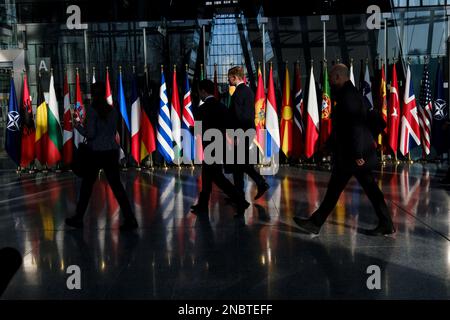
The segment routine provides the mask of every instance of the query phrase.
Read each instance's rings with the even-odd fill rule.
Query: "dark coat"
[[[202,121],[202,137],[203,149],[211,142],[203,140],[203,137],[206,130],[211,129],[217,129],[221,131],[224,136],[228,121],[228,110],[226,106],[213,97],[209,97],[202,105],[198,106],[195,110],[194,117],[196,121]]]
[[[353,85],[351,81],[347,81],[341,89],[336,93],[335,98],[336,104],[333,109],[332,114],[332,131],[329,144],[334,154],[334,169],[347,171],[364,170],[369,170],[374,169],[377,163],[376,148],[376,144],[368,125],[367,117],[368,109],[364,103],[362,95]],[[361,167],[357,166],[355,160],[361,158],[365,160],[365,164]]]
[[[243,129],[244,131],[248,129],[255,129],[255,115],[254,100],[255,100],[253,91],[249,87],[244,84],[239,84],[231,98],[230,109],[229,108],[230,118],[230,129]]]

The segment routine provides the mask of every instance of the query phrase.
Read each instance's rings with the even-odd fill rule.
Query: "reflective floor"
[[[272,188],[246,211],[245,220],[233,220],[234,209],[225,201],[222,193],[215,189],[211,202],[209,219],[201,219],[189,212],[201,186],[200,170],[181,169],[155,170],[152,174],[130,170],[121,174],[129,196],[132,200],[140,227],[135,233],[119,233],[119,208],[103,176],[96,185],[86,217],[84,231],[72,230],[64,225],[64,218],[74,213],[79,180],[69,173],[43,173],[19,176],[2,163],[0,174],[0,247],[10,246],[18,249],[24,256],[23,264],[1,299],[279,299],[340,298],[371,299],[398,298],[423,299],[450,298],[450,224],[449,191],[440,187],[437,182],[447,167],[434,164],[388,167],[376,172],[399,232],[393,237],[368,237],[360,231],[376,225],[373,209],[356,181],[352,179],[319,236],[312,237],[301,232],[293,223],[292,216],[308,216],[319,204],[326,189],[329,172],[288,167],[282,167],[277,175],[266,178]],[[76,264],[81,268],[81,290],[67,290],[67,267]],[[367,267],[377,265],[381,271],[381,290],[367,289]],[[252,181],[247,181],[247,200],[252,199],[256,190]]]

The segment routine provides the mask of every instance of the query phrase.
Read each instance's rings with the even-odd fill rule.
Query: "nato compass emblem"
[[[15,132],[20,130],[19,123],[20,118],[20,114],[16,111],[10,111],[8,114],[7,130]]]
[[[447,112],[446,105],[446,101],[442,99],[437,99],[434,103],[434,113],[433,118],[438,121],[440,121],[446,118],[448,114]]]

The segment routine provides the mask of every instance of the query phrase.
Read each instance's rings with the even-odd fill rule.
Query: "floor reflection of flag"
[[[185,243],[184,241],[185,231],[184,206],[183,187],[182,188],[183,183],[182,179],[177,179],[176,185],[176,189],[175,194],[176,192],[175,201],[176,205],[175,214],[175,224],[177,232],[178,250],[179,257],[184,257]]]
[[[275,208],[269,212],[269,214],[271,221],[277,221],[279,224],[281,205],[281,181],[278,179],[273,178],[275,179],[272,179],[271,188],[275,189],[274,190],[272,196],[272,201]]]
[[[308,194],[308,210],[310,214],[310,215],[318,208],[319,204],[319,190],[317,185],[315,176],[316,172],[307,172],[306,175],[306,194]]]
[[[141,177],[139,173],[135,173],[133,181],[133,189],[132,187],[133,193],[132,200],[132,206],[134,203],[134,212],[139,225],[142,225],[143,216],[142,203],[141,182],[140,184],[141,178]]]
[[[407,218],[408,222],[408,229],[414,229],[415,225],[415,219],[411,215],[417,215],[417,209],[421,191],[420,185],[421,179],[413,177],[414,181],[411,186],[411,180],[408,172],[413,168],[409,166],[405,166],[400,170],[402,170],[400,176],[401,181],[400,185],[400,189],[402,197],[402,205],[405,210],[409,213]]]
[[[344,190],[344,192],[341,196],[336,205],[335,212],[336,216],[337,230],[339,235],[343,235],[345,230],[345,225],[346,209],[345,196],[346,192]]]
[[[395,224],[395,217],[397,216],[398,212],[398,206],[401,202],[401,195],[399,191],[399,181],[398,166],[395,166],[394,170],[389,181],[390,187],[390,195],[388,199],[386,196],[386,201],[389,202],[389,200],[394,203],[390,206],[388,202],[388,207],[391,211],[392,218]]]
[[[430,199],[430,172],[423,164],[422,169],[421,183],[420,187],[421,201],[419,201],[418,209],[417,214],[428,216],[429,211]]]
[[[188,202],[188,208],[194,202],[197,197],[199,193],[197,183],[197,177],[193,175],[192,171],[191,174],[184,177],[187,180],[182,184],[184,200]],[[196,238],[195,225],[197,220],[197,216],[185,210],[184,214],[185,226],[187,229],[189,242],[194,246]]]
[[[285,217],[282,217],[289,220],[294,216],[294,212],[292,211],[291,194],[293,191],[291,188],[291,184],[289,176],[285,176],[283,179],[282,184],[282,192],[284,200],[283,208],[282,212],[285,213]]]

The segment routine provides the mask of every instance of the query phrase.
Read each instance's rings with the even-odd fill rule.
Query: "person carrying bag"
[[[85,142],[79,144],[78,150],[75,153],[74,165],[72,167],[74,173],[82,178],[79,198],[76,209],[76,214],[72,217],[66,219],[66,224],[76,228],[82,228],[84,215],[87,208],[94,184],[98,177],[99,170],[103,169],[107,180],[121,208],[123,214],[124,222],[120,228],[122,230],[127,230],[136,229],[138,225],[133,212],[125,190],[120,180],[119,153],[119,146],[115,139],[118,120],[118,115],[116,110],[107,104],[105,97],[105,85],[101,82],[97,82],[91,85],[92,103],[87,109],[87,123],[83,127],[78,116],[75,117],[75,127],[85,138]]]

